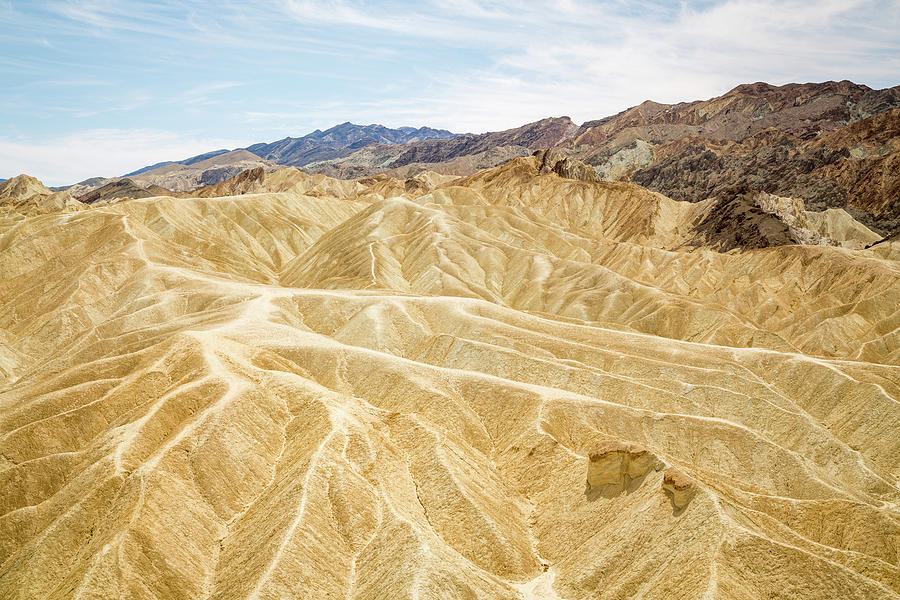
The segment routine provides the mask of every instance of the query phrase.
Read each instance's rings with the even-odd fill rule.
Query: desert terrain
[[[814,213],[799,199],[757,190],[692,202],[674,200],[630,182],[602,181],[569,153],[540,152],[462,177],[425,171],[405,179],[382,174],[347,181],[291,169],[258,168],[180,196],[104,197],[88,205],[24,176],[0,184],[0,598],[413,599],[887,599],[900,597],[900,242],[885,239],[838,206]]]

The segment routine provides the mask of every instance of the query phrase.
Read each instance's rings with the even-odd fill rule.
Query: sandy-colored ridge
[[[61,210],[78,206],[79,204],[71,195],[65,192],[54,192],[45,186],[37,178],[22,174],[0,182],[0,218],[10,211],[21,210],[26,207],[33,211],[38,210],[48,211],[55,210]]]
[[[896,261],[872,251],[826,246],[790,246],[726,253],[684,247],[701,206],[678,203],[629,184],[582,182],[539,173],[533,157],[465,179],[420,178],[415,184],[383,177],[345,183],[288,169],[268,175],[235,197],[133,199],[71,212],[10,212],[0,235],[0,598],[551,598],[899,598],[900,590],[900,339],[900,270]],[[628,481],[593,495],[589,486],[591,455],[599,451],[655,459]],[[665,486],[681,492],[691,487],[689,502],[675,501]]]

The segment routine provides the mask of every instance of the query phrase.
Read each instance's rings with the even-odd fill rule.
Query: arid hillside
[[[816,212],[792,195],[748,188],[694,202],[679,201],[627,181],[600,181],[574,157],[546,151],[461,177],[431,172],[341,180],[288,168],[269,173],[263,166],[183,195],[78,203],[23,177],[0,184],[0,598],[271,599],[279,598],[580,600],[585,599],[899,599],[900,582],[900,242],[873,231],[840,206]],[[546,147],[573,133],[561,125],[553,138],[533,138]],[[838,131],[812,143],[851,145]]]

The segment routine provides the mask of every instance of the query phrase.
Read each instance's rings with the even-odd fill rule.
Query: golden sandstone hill
[[[81,205],[41,203],[1,196],[0,206],[0,598],[68,598],[610,599],[617,598],[900,599],[900,243],[879,238],[844,212],[810,213],[796,200],[761,194],[695,203],[678,202],[635,185],[566,179],[580,166],[543,156],[522,158],[460,180],[425,172],[407,180],[378,177],[342,181],[292,170],[250,172],[187,197],[154,197]]]

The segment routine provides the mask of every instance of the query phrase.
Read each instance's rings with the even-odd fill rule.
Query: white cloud
[[[51,186],[71,184],[95,176],[117,176],[157,162],[183,159],[215,149],[240,147],[248,144],[225,139],[190,137],[169,131],[100,129],[36,141],[22,141],[0,137],[0,163],[4,170],[0,177],[6,178],[25,173],[36,177]]]
[[[842,79],[896,86],[900,67],[900,3],[859,0],[826,0],[821,2],[762,0],[732,0],[696,7],[646,2],[639,13],[622,11],[616,2],[561,6],[542,17],[532,4],[513,11],[511,3],[464,0],[465,12],[476,18],[478,27],[495,26],[507,46],[497,53],[492,66],[468,72],[452,72],[435,78],[430,87],[381,106],[384,115],[407,112],[435,126],[478,131],[510,127],[547,116],[567,114],[580,121],[604,117],[648,99],[666,102],[690,101],[719,95],[738,84],[763,80],[775,84]],[[377,112],[357,104],[357,110],[378,121]]]
[[[87,131],[45,140],[0,139],[0,177],[23,170],[62,184],[98,174],[117,175],[153,162],[181,158],[212,149],[272,140],[347,121],[388,125],[428,125],[465,133],[504,129],[549,116],[569,115],[577,122],[604,117],[648,99],[671,102],[710,98],[739,84],[762,80],[775,84],[845,78],[879,87],[900,84],[900,3],[896,0],[682,0],[615,0],[544,2],[514,0],[263,0],[253,3],[208,3],[197,0],[112,1],[49,1],[55,45],[70,36],[92,48],[94,39],[156,49],[164,37],[169,55],[187,58],[205,56],[197,75],[178,85],[150,85],[132,73],[160,81],[177,68],[166,58],[123,73],[81,70],[79,64],[10,53],[0,57],[0,70],[16,73],[47,72],[47,79],[32,85],[45,90],[43,111],[21,107],[23,94],[0,99],[10,123],[41,123],[41,117],[73,116],[61,125],[75,129],[111,125],[117,129]],[[66,94],[50,89],[52,81],[108,78],[118,86]],[[205,136],[128,129],[146,122],[176,131],[188,116],[216,116],[187,127],[207,127]],[[16,31],[44,31],[42,14],[32,14]],[[0,0],[0,15],[23,12]],[[227,135],[243,138],[240,143],[215,139]]]

